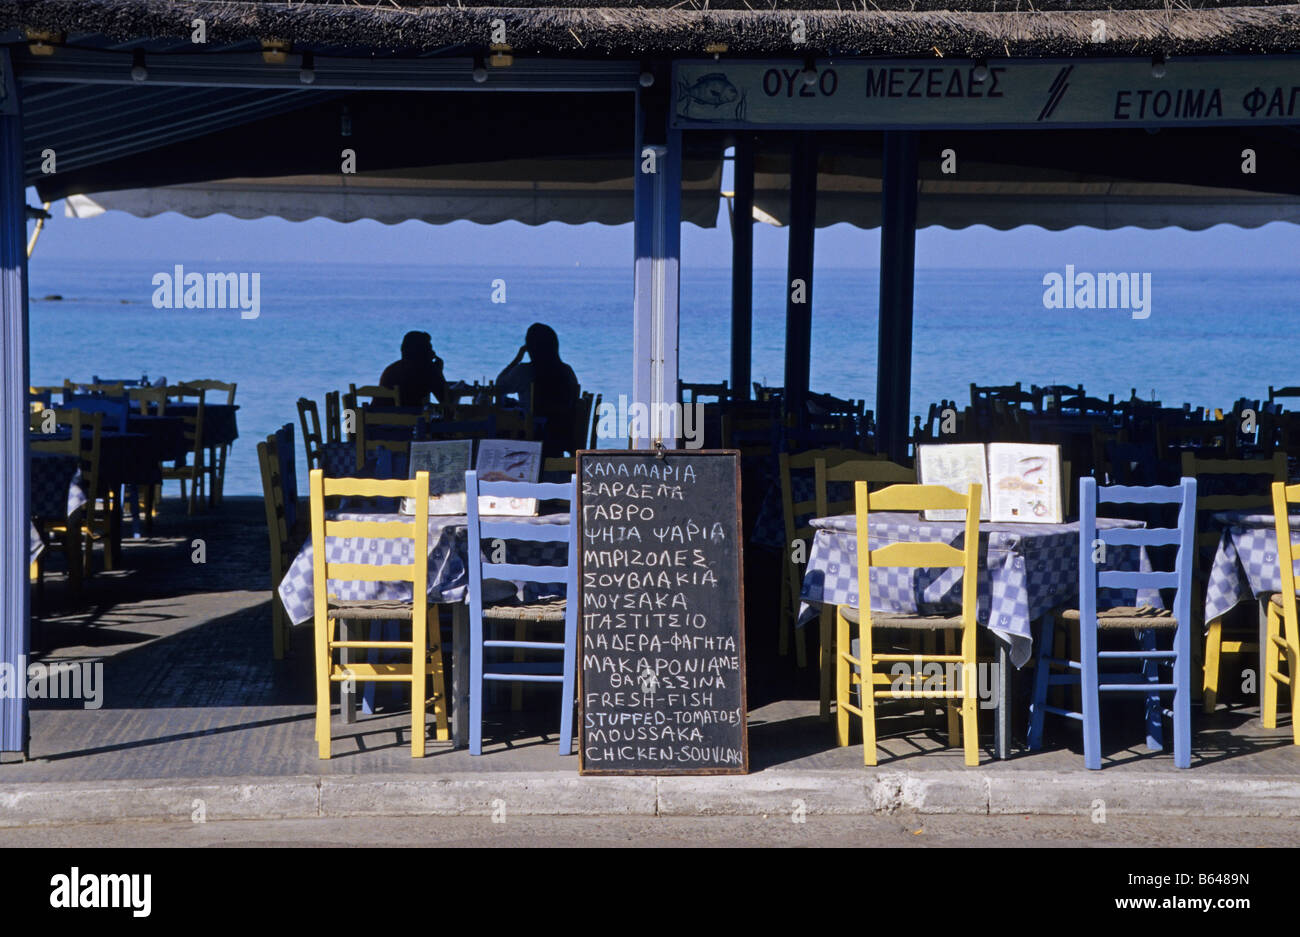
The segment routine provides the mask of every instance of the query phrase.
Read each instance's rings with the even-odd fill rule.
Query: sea
[[[489,381],[513,359],[531,322],[550,323],[583,387],[613,401],[632,390],[632,265],[614,268],[257,263],[261,298],[257,319],[243,318],[238,309],[155,309],[154,274],[173,271],[176,258],[97,262],[39,258],[30,267],[30,380],[34,384],[145,377],[174,382],[208,377],[237,382],[239,436],[227,467],[226,494],[261,494],[255,443],[288,421],[297,425],[296,400],[304,395],[320,403],[329,390],[376,382],[408,329],[428,330],[449,380]],[[1300,385],[1295,270],[1152,269],[1149,306],[1143,319],[1127,309],[1046,308],[1044,276],[1055,271],[1041,266],[1023,269],[920,269],[916,272],[911,411],[923,415],[930,403],[950,398],[965,406],[971,384],[1083,384],[1091,396],[1154,396],[1168,405],[1227,407],[1240,398],[1266,398],[1268,385]],[[878,270],[818,268],[812,288],[811,389],[876,405]],[[680,373],[685,381],[718,382],[729,377],[730,275],[726,269],[692,267],[687,259],[681,280]],[[785,324],[785,272],[771,268],[754,274],[753,378],[763,384],[782,385]],[[184,264],[186,272],[221,272],[197,258]],[[299,438],[299,478],[307,477]]]

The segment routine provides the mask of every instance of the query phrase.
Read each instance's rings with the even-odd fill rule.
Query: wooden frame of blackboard
[[[739,768],[655,769],[596,769],[587,767],[585,760],[585,715],[584,710],[582,653],[585,639],[585,631],[582,600],[584,578],[582,560],[582,534],[579,534],[578,578],[579,624],[576,670],[578,702],[577,713],[579,775],[633,776],[638,775],[665,776],[743,775],[749,772],[747,685],[745,635],[743,524],[741,489],[741,452],[734,449],[661,450],[651,449],[607,449],[603,450],[579,450],[575,452],[575,471],[578,479],[577,502],[573,507],[573,514],[580,531],[583,516],[582,503],[583,456],[615,457],[624,455],[655,456],[667,459],[676,456],[728,456],[734,459],[735,485],[738,639],[738,651],[740,663],[740,705],[742,713],[741,752],[743,761]]]

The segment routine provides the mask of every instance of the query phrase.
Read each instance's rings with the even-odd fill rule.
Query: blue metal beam
[[[27,460],[27,288],[25,192],[23,183],[22,138],[18,91],[7,50],[0,49],[0,266],[0,480],[0,618],[0,665],[11,668],[9,686],[18,691],[0,698],[0,752],[26,752],[28,735],[25,663],[29,641],[29,494]]]

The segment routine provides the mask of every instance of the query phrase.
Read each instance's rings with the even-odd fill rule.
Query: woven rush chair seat
[[[331,596],[327,603],[328,614],[333,618],[353,620],[411,620],[413,616],[413,603],[403,600],[379,600],[375,599],[341,600]]]
[[[483,617],[489,620],[510,621],[547,622],[563,623],[565,618],[566,604],[565,598],[551,601],[529,604],[514,604],[506,603],[483,606]]]
[[[1133,607],[1129,606],[1123,606],[1097,612],[1098,627],[1103,630],[1116,629],[1172,629],[1177,627],[1178,623],[1171,610],[1154,608],[1150,606]],[[1080,621],[1080,612],[1076,609],[1070,609],[1060,613],[1063,620],[1076,623]]]
[[[872,616],[873,627],[912,630],[960,630],[963,626],[962,615],[952,616],[908,614],[904,613],[874,612]],[[860,613],[857,608],[842,606],[843,617],[852,624],[860,623]]]
[[[1280,609],[1285,607],[1282,593],[1273,593],[1269,600],[1272,605]],[[1300,597],[1300,592],[1296,594]]]

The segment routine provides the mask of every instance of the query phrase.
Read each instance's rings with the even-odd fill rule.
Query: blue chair
[[[575,693],[578,606],[577,602],[578,518],[571,516],[566,524],[528,524],[479,516],[478,496],[567,501],[571,511],[577,508],[577,475],[565,483],[481,482],[473,470],[466,473],[469,544],[468,548],[470,623],[470,754],[481,755],[484,681],[558,683],[562,685],[559,753],[572,754]],[[562,566],[487,561],[484,545],[493,553],[493,540],[567,544],[566,564]],[[484,604],[484,581],[493,579],[536,584],[564,583],[565,599],[547,602]],[[528,624],[564,624],[562,641],[505,640],[488,637],[485,625],[490,622],[517,625],[522,621]],[[484,654],[491,649],[510,649],[549,654],[561,652],[561,659],[489,661]]]
[[[285,423],[275,434],[280,475],[284,498],[284,512],[287,528],[292,535],[298,522],[298,491],[296,479],[295,436],[293,423]]]
[[[1080,608],[1060,613],[1065,623],[1080,627],[1080,662],[1052,656],[1053,627],[1045,625],[1039,647],[1028,743],[1029,750],[1041,749],[1044,717],[1049,712],[1082,721],[1086,768],[1101,769],[1099,704],[1103,693],[1134,693],[1146,696],[1147,747],[1152,750],[1163,749],[1163,716],[1169,716],[1173,721],[1175,767],[1190,767],[1191,635],[1191,600],[1196,522],[1196,479],[1184,477],[1179,486],[1097,486],[1095,478],[1080,478]],[[1097,530],[1097,503],[1178,505],[1178,522],[1175,528],[1117,528]],[[1140,572],[1101,569],[1093,559],[1098,542],[1107,550],[1118,547],[1177,547],[1173,570]],[[1137,590],[1176,589],[1173,612],[1148,606],[1098,609],[1098,589]],[[1048,688],[1059,685],[1082,686],[1081,713],[1047,704]],[[1138,639],[1139,649],[1099,649],[1099,633],[1132,630]],[[1102,671],[1103,662],[1140,661],[1141,673]],[[1158,648],[1157,633],[1173,631],[1170,649]],[[1172,708],[1164,709],[1161,694],[1173,692]],[[1053,667],[1065,669],[1066,673],[1052,673]]]

